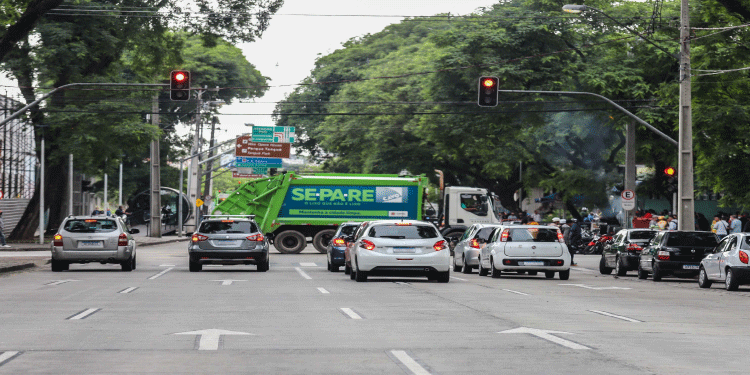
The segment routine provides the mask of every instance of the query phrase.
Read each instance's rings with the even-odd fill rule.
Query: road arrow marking
[[[524,327],[517,328],[499,332],[497,333],[527,333],[552,342],[566,347],[571,349],[578,350],[590,350],[591,348],[578,344],[577,343],[554,336],[551,334],[571,334],[573,333],[558,331],[537,329]]]
[[[390,353],[393,357],[403,364],[413,375],[431,375],[431,373],[424,368],[404,351],[402,350],[392,350]]]
[[[316,263],[310,262],[306,263],[300,263],[299,262],[300,266],[305,267],[315,267],[317,266]]]
[[[588,289],[597,290],[628,290],[632,288],[614,287],[598,287],[588,286],[584,284],[559,284],[557,285],[566,286],[574,286]]]
[[[57,280],[46,284],[44,285],[53,286],[63,284],[69,282],[77,281],[79,280],[74,280],[71,279],[67,280]]]
[[[139,288],[137,287],[129,287],[117,293],[122,294],[126,294],[130,293],[135,290]]]
[[[19,355],[19,351],[7,351],[5,352],[0,352],[0,366],[1,366],[12,359]]]
[[[217,329],[205,329],[207,330],[191,331],[189,332],[175,333],[175,335],[196,335],[200,336],[200,338],[198,350],[218,350],[220,338],[223,335],[254,335],[250,333],[232,331]]]
[[[156,279],[157,278],[172,270],[173,268],[174,267],[170,267],[148,278],[150,280]]]
[[[80,320],[84,319],[98,311],[102,309],[100,308],[89,308],[74,315],[66,319],[69,320]]]
[[[233,282],[245,281],[249,281],[247,280],[209,280],[212,281],[221,281],[222,283],[221,285],[225,286],[232,285]]]
[[[295,270],[304,278],[309,280],[312,279],[311,277],[300,268],[299,267],[295,267]]]
[[[587,310],[589,311],[598,314],[615,318],[623,320],[630,322],[639,323],[643,322],[642,321],[614,314],[603,311],[593,310]]]
[[[529,296],[529,294],[508,289],[501,289],[504,291],[520,295]]]

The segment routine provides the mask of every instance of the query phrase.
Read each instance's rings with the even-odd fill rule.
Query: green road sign
[[[295,127],[275,126],[252,126],[252,142],[277,143],[294,143],[296,138]]]

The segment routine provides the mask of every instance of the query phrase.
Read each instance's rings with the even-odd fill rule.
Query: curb
[[[28,263],[19,264],[11,266],[6,266],[4,267],[0,266],[0,273],[5,273],[23,270],[26,269],[36,267],[36,264],[32,262]]]
[[[191,237],[184,237],[182,238],[178,238],[163,240],[152,242],[139,242],[136,240],[137,245],[140,247],[144,247],[163,244],[176,242],[189,241]],[[49,243],[45,243],[43,247],[14,247],[11,249],[0,249],[0,252],[7,251],[49,251],[50,247]]]

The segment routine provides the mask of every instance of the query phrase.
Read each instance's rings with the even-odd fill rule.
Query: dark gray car
[[[238,265],[236,264],[257,265],[257,271],[264,272],[269,269],[269,245],[264,235],[260,233],[259,228],[252,215],[233,216],[229,215],[206,215],[196,231],[192,236],[189,246],[189,267],[191,272],[199,272],[204,264]]]

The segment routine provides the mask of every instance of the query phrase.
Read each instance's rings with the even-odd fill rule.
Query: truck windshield
[[[396,225],[379,225],[371,228],[369,232],[369,237],[380,238],[403,239],[422,239],[437,238],[438,236],[436,229],[432,226],[424,225],[410,225],[406,226]]]
[[[460,194],[460,207],[464,210],[478,216],[487,216],[488,210],[487,197],[482,194]]]

